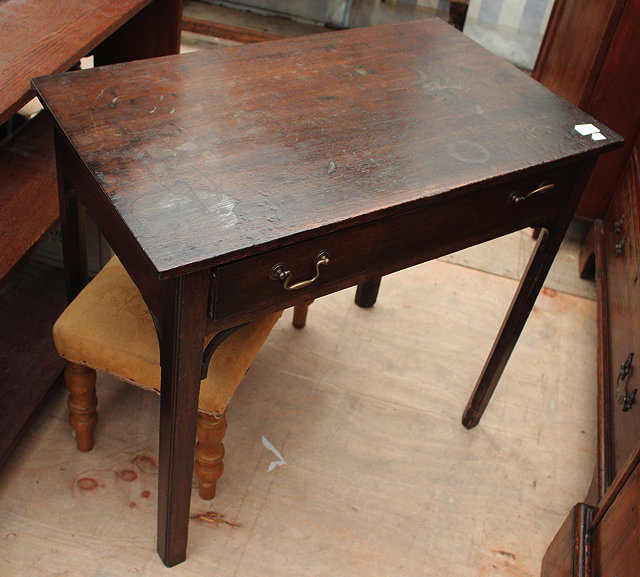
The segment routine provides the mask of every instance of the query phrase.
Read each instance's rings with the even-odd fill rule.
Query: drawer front
[[[576,170],[567,167],[546,172],[543,176],[526,177],[514,183],[498,185],[431,204],[422,209],[403,213],[302,242],[218,267],[213,272],[214,278],[210,314],[214,321],[225,319],[243,320],[243,315],[288,307],[298,301],[324,295],[490,239],[529,226],[539,225],[558,216],[571,192]],[[316,261],[326,255],[327,263]]]
[[[609,437],[606,441],[610,449],[611,459],[609,478],[613,479],[625,462],[635,445],[640,439],[640,405],[634,401],[633,392],[640,388],[640,302],[640,274],[638,244],[638,224],[636,220],[635,200],[634,195],[638,195],[637,184],[632,171],[627,172],[614,198],[604,222],[604,232],[607,292],[607,316],[609,340],[609,370],[608,380],[605,384],[610,407],[609,422],[604,428]]]
[[[593,548],[593,577],[637,577],[640,571],[640,469],[638,465],[600,521],[593,530],[592,544]]]

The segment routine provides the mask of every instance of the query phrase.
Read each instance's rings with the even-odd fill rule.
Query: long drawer
[[[425,203],[424,208],[405,212],[372,222],[337,231],[325,236],[217,267],[213,272],[214,279],[210,310],[213,321],[238,317],[244,313],[285,308],[302,299],[311,299],[460,249],[529,226],[537,226],[558,216],[572,190],[577,169],[572,166],[546,171],[542,174],[522,178],[515,182],[499,184],[443,202]]]

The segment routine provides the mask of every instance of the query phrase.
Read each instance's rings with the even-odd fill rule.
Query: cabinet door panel
[[[634,390],[640,389],[640,323],[637,318],[640,311],[640,253],[638,246],[637,200],[638,190],[638,169],[637,154],[627,168],[604,222],[604,253],[607,285],[605,309],[608,324],[609,370],[605,377],[605,392],[609,405],[609,410],[605,412],[605,432],[610,458],[608,480],[613,479],[623,466],[640,437],[640,405],[633,401]]]

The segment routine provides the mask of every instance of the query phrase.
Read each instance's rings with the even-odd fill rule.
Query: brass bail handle
[[[306,280],[291,284],[292,276],[292,272],[287,268],[285,263],[279,263],[273,267],[270,274],[270,278],[274,280],[283,280],[283,286],[285,290],[298,290],[307,287],[318,279],[320,275],[320,265],[328,265],[330,261],[328,252],[322,251],[316,255],[315,262],[315,266],[316,272],[314,277]]]
[[[543,184],[535,189],[527,193],[512,192],[508,199],[514,204],[518,204],[524,201],[528,198],[533,196],[539,194],[549,191],[555,188],[555,184]]]
[[[623,405],[623,411],[626,412],[630,410],[636,402],[637,389],[629,391],[627,387],[627,380],[631,373],[634,356],[634,352],[631,352],[623,363],[621,363],[616,383],[616,399],[619,404]]]

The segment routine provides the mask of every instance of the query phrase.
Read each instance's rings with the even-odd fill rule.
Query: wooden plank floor
[[[102,376],[99,387],[101,418],[96,449],[86,455],[76,452],[66,419],[65,397],[62,391],[46,406],[5,467],[0,482],[0,576],[176,576],[487,577],[536,577],[544,550],[572,505],[585,496],[595,461],[595,301],[547,289],[540,297],[486,416],[477,428],[469,432],[460,425],[461,413],[516,285],[513,280],[437,260],[384,279],[378,304],[368,311],[353,306],[353,289],[321,299],[311,307],[308,326],[300,332],[290,326],[290,311],[285,314],[243,382],[229,410],[226,469],[216,500],[206,503],[193,494],[188,561],[170,570],[163,567],[155,552],[157,396]],[[278,458],[263,444],[263,436],[280,452],[287,464],[268,468]]]

